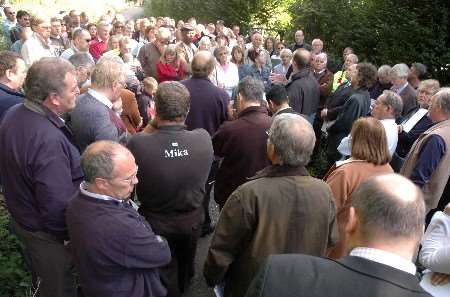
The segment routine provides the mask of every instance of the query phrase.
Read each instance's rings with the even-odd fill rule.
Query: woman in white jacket
[[[235,89],[239,82],[239,75],[237,66],[233,63],[230,63],[228,57],[228,48],[225,46],[220,46],[214,50],[214,55],[217,61],[215,69],[210,77],[213,83],[219,87],[224,89],[229,95],[231,97],[234,89]]]

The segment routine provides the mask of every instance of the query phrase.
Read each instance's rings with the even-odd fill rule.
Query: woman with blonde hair
[[[185,76],[185,66],[182,60],[178,56],[175,45],[171,44],[166,47],[159,61],[156,66],[159,80],[159,84],[165,81],[176,81],[183,80]]]
[[[351,196],[355,189],[364,181],[373,176],[393,172],[393,170],[389,164],[390,160],[390,154],[388,148],[387,139],[384,128],[380,121],[374,118],[361,118],[354,122],[351,132],[352,141],[351,145],[351,158],[344,161],[338,161],[330,170],[324,178],[324,179],[331,189],[336,203],[338,228],[340,236],[340,240],[330,252],[329,257],[337,259],[347,254],[347,236],[345,232],[345,228],[348,220],[349,211],[351,203]]]

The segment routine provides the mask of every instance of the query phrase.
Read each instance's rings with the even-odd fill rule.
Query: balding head
[[[406,240],[416,244],[420,240],[423,233],[426,212],[423,195],[419,188],[412,183],[409,179],[397,174],[386,174],[373,177],[362,183],[352,195],[352,207],[354,208],[359,221],[359,234],[368,242],[380,242],[378,243],[402,241]]]
[[[297,49],[294,53],[292,61],[293,67],[296,68],[297,71],[308,67],[310,66],[311,58],[311,54],[308,50],[302,49]]]
[[[126,157],[130,157],[134,159],[130,151],[122,145],[116,142],[108,141],[98,141],[88,146],[81,157],[81,166],[84,173],[84,180],[89,183],[93,183],[96,178],[112,179],[114,175],[115,163],[121,158]]]
[[[214,68],[215,64],[215,59],[213,55],[208,51],[200,51],[194,55],[192,62],[192,69],[193,77],[200,78],[204,78],[209,76],[212,72]]]

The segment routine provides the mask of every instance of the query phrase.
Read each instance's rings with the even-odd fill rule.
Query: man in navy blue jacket
[[[84,181],[80,186],[80,191],[70,203],[67,209],[67,222],[75,265],[80,277],[81,288],[85,297],[115,296],[120,297],[159,297],[166,296],[166,289],[161,281],[158,268],[169,263],[171,259],[170,250],[166,240],[154,234],[151,227],[143,217],[138,214],[129,198],[137,182],[137,166],[131,152],[121,145],[111,141],[99,141],[88,146],[81,158],[81,165],[85,175]]]
[[[24,103],[13,107],[5,114],[0,130],[0,175],[3,182],[6,204],[11,216],[13,229],[24,244],[25,249],[31,259],[34,280],[40,280],[40,297],[58,296],[74,296],[75,290],[70,258],[63,242],[68,239],[64,215],[67,204],[76,191],[83,176],[79,162],[79,151],[73,143],[71,133],[61,118],[63,114],[75,107],[75,100],[79,92],[73,66],[67,61],[56,58],[44,58],[32,65],[28,72],[25,84],[26,99]]]
[[[18,54],[8,51],[0,52],[0,121],[5,113],[10,107],[23,102],[24,96],[20,91],[26,76],[27,69],[25,64]]]

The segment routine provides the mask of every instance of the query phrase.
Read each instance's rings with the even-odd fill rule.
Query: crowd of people
[[[430,288],[450,284],[450,183],[450,90],[431,78],[424,63],[373,66],[370,62],[361,62],[352,47],[345,48],[340,66],[329,64],[325,43],[316,37],[309,46],[301,29],[295,32],[293,45],[255,30],[244,37],[238,24],[227,27],[224,21],[200,25],[193,17],[184,22],[165,17],[125,20],[120,14],[107,13],[92,23],[86,14],[73,10],[64,15],[49,18],[5,5],[2,27],[10,50],[0,52],[0,180],[11,222],[11,231],[23,244],[23,256],[32,274],[34,287],[42,297],[83,296],[182,296],[188,289],[193,276],[198,239],[213,233],[203,271],[206,282],[220,296],[430,296]],[[319,159],[326,154],[327,174],[313,177],[306,168],[311,159]],[[209,209],[211,195],[221,210],[217,224],[213,227]],[[419,284],[419,274],[431,283],[426,292]]]

